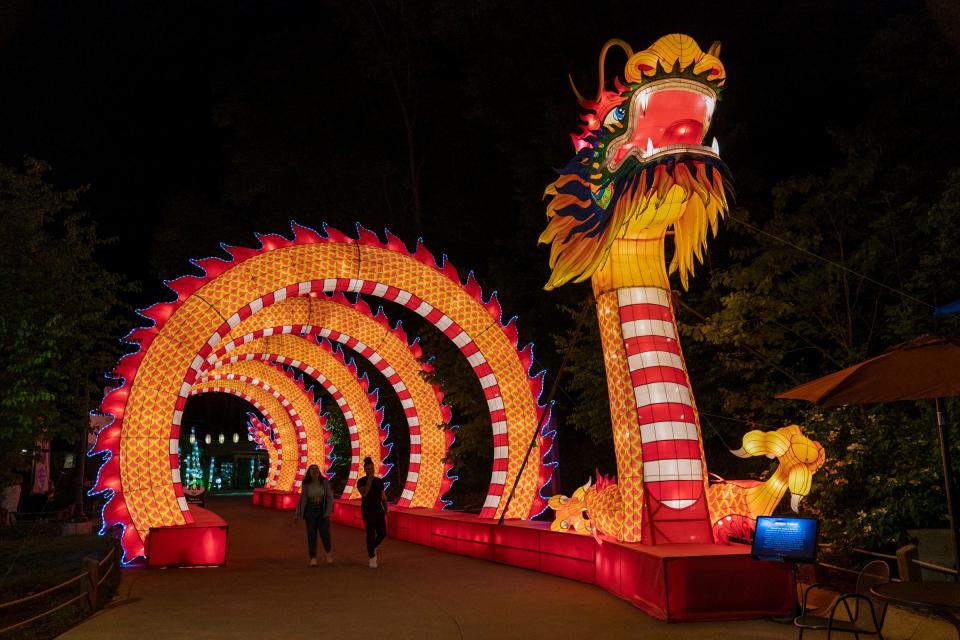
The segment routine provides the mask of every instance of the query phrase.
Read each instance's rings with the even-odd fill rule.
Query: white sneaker
[[[309,561],[309,566],[314,567],[316,567],[318,563],[316,558],[311,558],[310,563]]]
[[[327,553],[326,558],[326,562],[327,564],[331,564],[335,561],[334,560],[332,553]]]
[[[376,556],[375,556],[369,559],[369,567],[372,568],[378,568],[378,565]]]

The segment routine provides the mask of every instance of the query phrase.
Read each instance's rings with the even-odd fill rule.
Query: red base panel
[[[790,615],[794,602],[793,582],[789,565],[751,560],[748,547],[740,545],[678,544],[651,546],[610,541],[599,544],[591,537],[551,531],[546,523],[511,521],[500,527],[493,521],[459,513],[397,508],[390,511],[387,530],[392,537],[459,554],[539,571],[599,586],[661,620],[675,621],[728,620]],[[358,501],[338,500],[335,504],[333,521],[353,527],[363,528]]]
[[[261,489],[254,489],[252,501],[254,505],[281,510],[295,510],[299,499],[299,494],[294,492],[286,491],[281,491],[259,488]]]
[[[194,518],[193,524],[168,527],[151,528],[146,545],[146,567],[195,566],[220,566],[225,564],[227,543],[228,525],[222,518],[203,508],[192,506],[190,511]]]
[[[274,508],[281,510],[295,510],[300,496],[298,493],[280,491],[275,492],[274,501]]]

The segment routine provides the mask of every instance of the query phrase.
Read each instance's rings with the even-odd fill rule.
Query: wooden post
[[[899,578],[903,582],[918,582],[922,581],[921,569],[912,561],[918,559],[918,547],[912,543],[898,548],[896,554]]]
[[[947,504],[948,518],[951,534],[950,539],[953,556],[952,568],[959,570],[954,576],[955,581],[960,581],[960,529],[960,525],[957,521],[957,508],[950,450],[950,441],[946,418],[945,404],[943,398],[935,398],[936,415],[941,452],[941,458]]]
[[[98,601],[99,563],[95,558],[88,557],[83,560],[82,567],[86,574],[86,579],[81,581],[86,591],[88,603],[92,613],[97,610]]]

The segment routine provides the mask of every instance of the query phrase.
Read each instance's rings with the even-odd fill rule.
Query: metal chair
[[[799,629],[799,638],[802,639],[805,630],[826,630],[828,640],[832,637],[833,632],[852,634],[859,640],[860,634],[875,635],[882,639],[882,629],[887,607],[886,603],[872,595],[871,588],[890,581],[890,568],[884,561],[876,560],[867,564],[861,571],[857,579],[855,591],[851,593],[840,593],[836,588],[824,583],[813,584],[805,589],[802,604],[802,614],[794,619],[794,623]],[[810,615],[806,613],[809,593],[815,588],[828,589],[839,593],[826,609],[826,615]]]

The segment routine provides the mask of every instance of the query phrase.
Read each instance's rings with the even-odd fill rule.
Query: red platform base
[[[421,509],[391,509],[388,521],[389,536],[449,552],[534,570],[597,585],[626,600],[658,619],[672,621],[726,620],[788,615],[792,612],[794,597],[792,576],[789,565],[751,560],[748,548],[741,545],[668,545],[651,546],[610,542],[599,544],[591,537],[551,531],[546,523],[510,521],[502,525],[470,515]],[[338,500],[335,504],[333,521],[353,527],[363,528],[358,501]]]
[[[282,510],[295,510],[299,499],[299,494],[288,491],[281,491],[259,488],[253,491],[252,503],[257,506]]]
[[[228,525],[222,518],[207,510],[194,505],[190,510],[195,521],[191,524],[178,526],[151,528],[146,545],[146,567],[197,566],[221,566],[225,564],[227,543]]]

